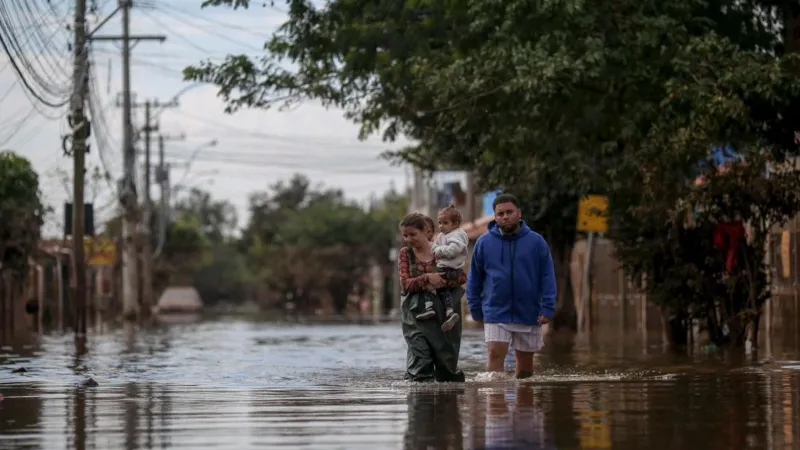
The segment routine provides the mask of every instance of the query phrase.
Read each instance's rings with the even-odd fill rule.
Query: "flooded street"
[[[592,339],[557,336],[538,359],[538,374],[532,381],[489,381],[483,372],[484,352],[481,329],[465,329],[461,360],[468,377],[468,383],[413,385],[402,381],[406,348],[398,325],[286,325],[230,319],[208,319],[194,324],[163,325],[143,331],[122,328],[90,337],[87,345],[76,344],[72,336],[47,335],[38,341],[1,347],[0,356],[0,447],[4,449],[319,448],[477,449],[486,448],[557,449],[736,449],[792,448],[798,445],[798,355],[784,350],[767,364],[709,354],[686,357],[666,353],[656,335],[643,342],[635,333],[617,329],[594,333]],[[97,387],[78,387],[88,376],[99,382]],[[11,373],[22,366],[27,372]]]

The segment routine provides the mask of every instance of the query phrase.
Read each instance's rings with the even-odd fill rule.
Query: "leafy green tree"
[[[245,255],[241,254],[234,242],[210,242],[207,259],[198,267],[194,268],[191,272],[192,283],[206,303],[210,305],[222,302],[233,303],[241,303],[251,298],[252,274]]]
[[[237,225],[237,216],[235,208],[232,204],[226,201],[214,200],[210,193],[197,188],[192,188],[186,196],[178,200],[172,210],[179,216],[191,216],[197,218],[200,228],[207,239],[212,242],[217,243],[230,238],[236,229]]]
[[[158,263],[157,279],[160,286],[165,286],[173,283],[190,284],[196,288],[206,304],[213,305],[220,301],[240,302],[246,300],[248,275],[244,257],[237,251],[235,235],[237,222],[235,207],[227,201],[214,199],[210,193],[194,187],[184,196],[178,199],[173,206],[175,220],[168,225],[163,257]]]
[[[280,225],[285,219],[287,213],[303,206],[307,202],[312,189],[310,179],[300,174],[293,176],[288,182],[280,181],[268,187],[268,191],[251,193],[249,200],[249,221],[243,229],[241,243],[245,249],[256,244],[259,239],[261,243],[273,241]]]
[[[9,273],[21,284],[27,279],[27,270],[29,266],[29,259],[36,255],[41,234],[41,228],[46,210],[41,200],[38,175],[27,159],[11,151],[1,151],[0,156],[0,215],[2,219],[0,227],[0,273]]]
[[[237,228],[237,216],[235,208],[230,202],[214,199],[210,193],[198,188],[192,188],[187,195],[177,200],[172,209],[178,218],[193,220],[203,238],[192,242],[190,246],[198,245],[196,255],[201,255],[199,262],[186,269],[185,279],[190,280],[206,304],[213,305],[221,301],[238,303],[247,300],[249,294],[248,285],[251,275],[244,256],[238,251],[236,234]],[[177,244],[168,239],[166,249],[168,254]],[[173,225],[170,229],[170,235],[176,231]],[[183,258],[184,254],[179,254],[178,258]]]
[[[373,264],[387,260],[395,225],[388,222],[384,210],[379,208],[369,211],[345,199],[342,192],[321,187],[313,190],[307,178],[297,175],[287,183],[277,182],[269,192],[255,194],[251,203],[251,218],[243,233],[243,242],[247,243],[250,264],[257,269],[259,279],[284,300],[288,300],[307,311],[328,306],[338,313],[345,311],[350,293],[366,290],[365,278]],[[390,198],[393,207],[401,203],[400,198]]]
[[[175,218],[169,225],[167,229],[167,235],[162,255],[156,263],[156,276],[160,284],[168,285],[173,284],[183,285],[192,284],[194,272],[210,262],[210,254],[211,243],[204,233],[199,217],[191,215],[182,215]]]

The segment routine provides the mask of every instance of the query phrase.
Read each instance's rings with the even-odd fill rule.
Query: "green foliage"
[[[252,285],[252,280],[245,256],[239,252],[231,242],[212,242],[205,262],[191,272],[192,283],[206,303],[211,304],[224,301],[231,302],[242,302],[248,297],[248,287]]]
[[[237,226],[237,217],[235,209],[229,202],[213,200],[210,194],[197,188],[192,188],[186,197],[180,199],[173,207],[174,212],[179,216],[187,216],[194,217],[198,222],[199,227],[206,239],[212,242],[221,242],[231,237]]]
[[[190,283],[193,278],[193,273],[211,262],[210,252],[211,248],[211,242],[205,234],[201,224],[201,218],[191,214],[183,214],[178,216],[169,224],[162,257],[158,260],[155,269],[157,278],[166,279],[167,283],[186,284]]]
[[[672,75],[665,84],[671,94],[660,102],[658,115],[637,146],[625,154],[638,166],[625,169],[629,182],[611,191],[613,225],[611,236],[617,243],[617,255],[633,278],[644,282],[649,298],[687,326],[689,319],[701,319],[710,339],[718,345],[744,342],[746,326],[758,319],[761,306],[769,297],[764,254],[767,233],[773,226],[782,224],[800,211],[798,200],[800,172],[782,163],[796,154],[793,127],[782,117],[797,108],[800,85],[787,68],[794,64],[794,57],[777,58],[763,53],[747,51],[714,34],[690,40],[672,59],[674,63]],[[715,224],[741,220],[749,226],[749,238],[739,255],[741,263],[733,274],[725,274],[723,255],[711,242]],[[735,149],[742,163],[725,166],[724,172],[710,160],[709,149],[727,144]],[[705,181],[700,187],[694,184],[696,174]],[[782,170],[766,176],[767,168]]]
[[[213,199],[209,193],[194,188],[174,206],[175,220],[170,226],[162,260],[159,264],[159,278],[174,282],[192,283],[206,302],[212,304],[221,301],[243,301],[251,297],[267,308],[282,308],[288,300],[307,312],[321,307],[339,312],[345,311],[350,293],[366,290],[368,281],[366,277],[374,262],[390,272],[393,268],[388,263],[388,254],[393,241],[397,221],[407,209],[404,197],[391,190],[368,210],[346,200],[340,190],[312,186],[308,178],[297,175],[288,180],[275,183],[267,191],[253,193],[250,198],[249,218],[237,237],[234,209],[230,203]]]
[[[27,159],[9,151],[2,151],[0,157],[0,224],[0,271],[13,273],[15,277],[26,278],[29,259],[36,255],[45,208],[42,203],[40,196],[38,176]]]
[[[383,208],[368,211],[344,199],[341,190],[312,189],[308,179],[298,174],[287,183],[279,182],[271,187],[271,192],[258,193],[251,197],[250,222],[243,232],[243,243],[249,256],[250,267],[258,268],[257,279],[282,297],[279,301],[290,301],[308,310],[318,307],[328,307],[340,313],[346,309],[349,294],[366,289],[365,277],[374,263],[386,263],[397,223],[387,221]],[[390,193],[387,197],[390,205],[398,202],[396,194]]]
[[[709,338],[717,345],[743,342],[745,327],[760,316],[760,308],[770,296],[765,264],[766,236],[772,227],[783,223],[800,211],[800,173],[792,167],[770,165],[782,169],[766,176],[767,158],[755,151],[748,155],[747,164],[739,163],[728,167],[726,171],[706,177],[702,185],[684,184],[681,201],[671,205],[651,199],[617,215],[613,236],[617,243],[617,254],[627,270],[647,293],[649,298],[687,326],[687,318],[699,319]],[[729,222],[739,220],[747,225],[749,238],[738,251],[738,263],[732,274],[726,271],[725,263],[726,253],[713,246],[712,237],[717,224]]]
[[[161,278],[174,281],[179,280],[193,285],[207,304],[214,304],[221,300],[236,301],[243,301],[247,294],[248,273],[245,258],[237,251],[234,235],[237,224],[237,216],[234,206],[228,202],[213,199],[210,193],[193,187],[186,196],[178,199],[172,209],[177,220],[170,224],[164,250],[164,260],[159,263]]]

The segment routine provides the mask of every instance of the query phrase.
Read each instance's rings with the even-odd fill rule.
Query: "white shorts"
[[[531,326],[530,331],[514,331],[510,330],[520,325],[507,325],[492,323],[484,323],[485,342],[504,342],[509,344],[516,350],[524,352],[539,352],[544,346],[541,330],[541,326]]]

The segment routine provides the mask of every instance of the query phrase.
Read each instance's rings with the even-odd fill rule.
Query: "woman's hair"
[[[426,218],[427,216],[417,212],[413,212],[405,216],[400,223],[400,227],[408,227],[415,228],[419,230],[424,232],[428,225]]]
[[[451,204],[446,207],[440,210],[439,213],[440,216],[443,216],[451,220],[456,226],[460,225],[462,221],[462,217],[460,213],[454,204]]]
[[[428,228],[431,233],[434,233],[436,229],[436,226],[435,222],[430,216],[424,215],[424,219]]]

